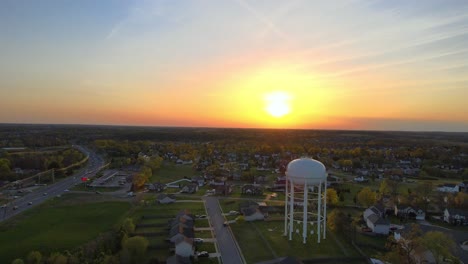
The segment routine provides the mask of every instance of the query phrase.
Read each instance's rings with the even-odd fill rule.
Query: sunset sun
[[[266,106],[265,110],[272,116],[278,118],[282,117],[286,115],[291,111],[289,103],[290,98],[289,94],[288,94],[284,92],[273,92],[271,93],[270,93],[265,96]]]

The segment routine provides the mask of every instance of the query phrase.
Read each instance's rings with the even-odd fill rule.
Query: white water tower
[[[292,161],[288,164],[286,172],[286,185],[284,231],[285,236],[289,235],[289,240],[292,240],[293,234],[302,232],[303,242],[305,245],[309,229],[310,235],[314,235],[314,228],[316,228],[317,242],[320,243],[320,237],[326,238],[326,198],[327,176],[325,166],[320,162],[316,160],[308,158],[300,158]]]

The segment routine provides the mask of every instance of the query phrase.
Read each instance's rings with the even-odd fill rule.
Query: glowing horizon
[[[0,2],[0,31],[2,35],[0,70],[0,123],[32,123],[220,127],[441,131],[468,131],[468,108],[465,101],[468,96],[468,2],[428,0],[423,3],[402,1],[329,1],[323,2],[293,1],[215,1],[182,3],[169,1],[106,1],[71,4],[45,0],[24,2],[12,1]],[[268,95],[282,93],[283,97],[269,103]]]

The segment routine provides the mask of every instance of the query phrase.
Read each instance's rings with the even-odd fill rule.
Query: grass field
[[[302,259],[310,259],[316,257],[357,257],[358,253],[343,242],[344,245],[338,245],[334,239],[329,236],[318,245],[316,241],[316,236],[309,237],[307,243],[304,245],[301,238],[297,237],[291,241],[283,236],[283,221],[279,221],[246,223],[230,225],[239,243],[247,263],[252,263],[274,259],[274,258],[289,255],[298,257]]]
[[[15,258],[19,257],[23,258],[32,250],[39,250],[43,253],[47,253],[55,251],[70,250],[94,238],[100,233],[112,229],[115,225],[119,223],[124,215],[130,207],[130,203],[117,201],[97,202],[76,204],[72,203],[64,196],[63,200],[55,199],[28,211],[4,223],[0,224],[0,263],[9,263]]]
[[[180,165],[169,163],[165,163],[160,169],[154,172],[153,171],[153,176],[151,177],[150,182],[155,182],[168,183],[177,180],[182,179],[185,177],[191,178],[193,176],[197,175],[197,172],[193,170],[191,165]]]

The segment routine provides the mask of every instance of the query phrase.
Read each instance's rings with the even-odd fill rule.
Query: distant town
[[[26,125],[2,124],[0,130],[0,263],[263,263],[468,263],[468,133],[373,131],[357,131],[136,127],[65,125]],[[325,203],[302,204],[297,197],[287,195],[286,188],[294,192],[288,172],[291,162],[300,159],[312,160],[326,167],[323,195]],[[309,221],[307,215],[320,207],[325,209],[323,229],[317,228],[320,222]],[[303,224],[291,213],[294,221],[286,223],[286,211],[305,208]],[[305,189],[297,188],[298,193],[304,193]],[[312,186],[311,193],[318,193]]]

